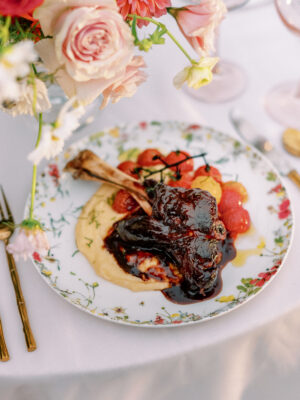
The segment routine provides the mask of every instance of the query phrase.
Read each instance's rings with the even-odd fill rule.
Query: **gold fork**
[[[36,343],[30,325],[26,307],[25,302],[20,283],[18,272],[16,266],[15,261],[12,255],[6,251],[6,254],[11,277],[15,292],[17,304],[22,322],[27,348],[29,352],[36,350]],[[5,247],[8,245],[10,236],[11,236],[14,230],[14,221],[12,213],[9,206],[3,189],[1,185],[0,186],[3,199],[5,207],[2,208],[0,201],[0,215],[2,219],[0,222],[0,240],[3,240]],[[7,218],[5,216],[3,208],[6,208]]]

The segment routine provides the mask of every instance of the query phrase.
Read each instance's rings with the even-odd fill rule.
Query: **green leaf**
[[[279,237],[274,239],[274,242],[277,244],[282,244],[284,240],[283,236],[279,236]]]
[[[252,282],[253,278],[242,278],[241,281],[244,285],[246,285],[250,283],[251,280]]]
[[[254,294],[261,290],[261,287],[255,287],[257,288],[253,289],[252,293]]]
[[[270,181],[276,181],[276,174],[274,172],[270,171],[271,172],[268,172],[267,176],[267,180]]]
[[[74,251],[72,255],[72,257],[73,257],[80,252],[79,251],[78,249]]]
[[[152,121],[150,124],[154,126],[160,126],[161,124],[161,122],[156,121]]]
[[[244,292],[247,292],[247,288],[243,286],[239,285],[238,284],[237,289]]]
[[[90,142],[98,139],[101,137],[102,137],[106,134],[102,131],[98,132],[90,136],[89,140]]]

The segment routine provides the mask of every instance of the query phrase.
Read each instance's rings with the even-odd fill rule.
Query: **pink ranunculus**
[[[21,16],[29,13],[33,11],[36,7],[40,6],[43,1],[44,0],[0,0],[0,14],[6,16]]]
[[[199,55],[204,56],[208,55],[210,52],[214,50],[214,42],[216,29],[226,13],[226,7],[222,0],[203,0],[200,4],[185,6],[181,8],[173,8],[168,11],[175,17],[181,31],[194,49]]]
[[[101,105],[102,110],[108,103],[110,99],[113,104],[117,102],[123,97],[130,97],[134,95],[136,91],[138,86],[145,81],[147,76],[145,72],[140,70],[140,68],[145,68],[146,66],[142,57],[140,56],[135,56],[132,60],[130,64],[126,67],[126,73],[118,80],[106,89],[103,92],[103,101]]]
[[[154,17],[158,18],[167,13],[166,8],[171,6],[171,0],[117,0],[118,5],[121,13],[124,19],[126,20],[128,14],[135,14],[139,16],[146,17]],[[142,20],[137,20],[137,25],[140,27],[148,25],[150,22]]]
[[[45,65],[50,71],[55,73],[55,78],[69,98],[75,96],[83,104],[88,104],[106,89],[124,76],[128,65],[132,62],[134,47],[132,34],[128,24],[124,22],[116,4],[115,0],[45,0],[43,5],[36,10],[34,15],[40,22],[44,34],[52,36],[52,39],[43,39],[35,45]]]

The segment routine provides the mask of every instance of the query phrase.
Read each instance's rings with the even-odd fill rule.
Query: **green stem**
[[[192,64],[195,64],[196,62],[197,61],[193,60],[187,52],[181,45],[173,35],[166,27],[165,25],[151,18],[147,17],[143,17],[133,14],[128,14],[128,18],[134,18],[151,22],[157,26],[161,27],[162,29],[166,29],[166,33],[173,41],[188,59]]]
[[[16,18],[15,21],[16,27],[17,27],[19,31],[21,36],[23,39],[27,37],[26,36],[25,33],[20,24],[18,18]]]
[[[36,189],[36,180],[37,170],[37,166],[35,163],[33,167],[32,179],[31,198],[30,210],[29,215],[29,219],[33,219],[34,202]],[[36,140],[35,148],[37,148],[39,144],[41,137],[42,132],[43,118],[42,113],[40,113],[39,116],[39,125],[37,141]]]

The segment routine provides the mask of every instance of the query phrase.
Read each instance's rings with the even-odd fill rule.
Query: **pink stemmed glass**
[[[273,119],[274,119],[285,126],[300,129],[300,82],[292,81],[290,82],[284,82],[271,90],[266,97],[265,106],[267,111]],[[275,0],[275,5],[278,13],[281,19],[288,29],[297,34],[300,35],[300,0]]]
[[[229,61],[221,60],[214,69],[214,76],[213,80],[209,85],[202,87],[198,90],[193,89],[185,86],[184,90],[190,95],[200,101],[208,103],[219,103],[231,100],[239,96],[244,90],[246,86],[246,76],[243,69],[239,66]],[[250,0],[224,0],[228,10],[229,11],[239,8],[245,5]],[[217,50],[217,56],[219,52],[218,39],[216,44]]]

